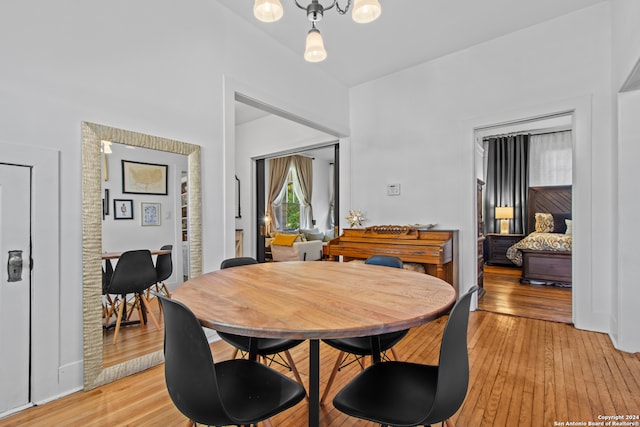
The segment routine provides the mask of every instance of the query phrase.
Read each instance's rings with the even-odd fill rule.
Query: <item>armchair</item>
[[[271,250],[273,261],[313,261],[322,259],[322,250],[323,242],[320,240],[314,240],[310,241],[305,241],[295,242],[290,246],[274,244],[272,241]]]

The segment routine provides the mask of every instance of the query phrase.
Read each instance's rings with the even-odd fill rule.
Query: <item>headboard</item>
[[[527,215],[527,235],[535,230],[535,213],[547,213],[568,215],[568,218],[571,218],[572,206],[572,185],[566,185],[564,186],[551,186],[529,187]]]

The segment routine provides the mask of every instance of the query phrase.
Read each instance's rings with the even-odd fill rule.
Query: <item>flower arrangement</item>
[[[358,210],[354,209],[350,209],[349,214],[346,218],[349,223],[350,227],[362,227],[362,223],[367,220],[366,219],[362,211],[358,209]]]

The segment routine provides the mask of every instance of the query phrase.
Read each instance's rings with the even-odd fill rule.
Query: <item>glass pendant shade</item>
[[[306,43],[306,47],[304,55],[305,60],[309,62],[320,62],[327,58],[327,54],[322,37],[320,33],[317,29],[313,28],[308,32]]]
[[[352,18],[355,22],[360,23],[368,23],[373,21],[379,17],[381,13],[381,7],[378,0],[355,0],[353,9],[352,14]]]
[[[269,23],[274,22],[280,19],[283,15],[283,7],[279,0],[256,0],[254,6],[254,16],[260,21]]]

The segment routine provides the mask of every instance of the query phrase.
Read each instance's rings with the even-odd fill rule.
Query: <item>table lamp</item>
[[[500,220],[500,234],[509,234],[509,220],[514,218],[514,211],[513,207],[509,207],[505,206],[506,207],[495,207],[495,218]]]

